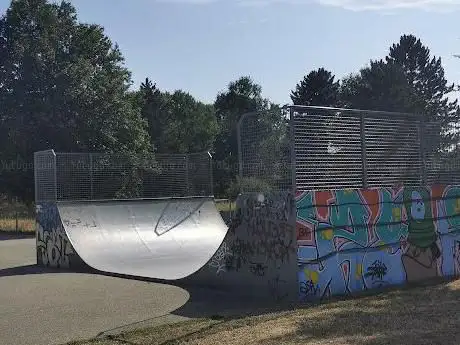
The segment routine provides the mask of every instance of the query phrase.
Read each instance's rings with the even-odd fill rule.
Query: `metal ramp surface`
[[[174,280],[184,278],[196,272],[208,262],[218,249],[227,234],[227,226],[221,217],[212,198],[185,198],[183,199],[148,200],[84,202],[61,202],[57,204],[62,223],[70,242],[77,253],[87,265],[101,271],[135,276],[169,280]]]

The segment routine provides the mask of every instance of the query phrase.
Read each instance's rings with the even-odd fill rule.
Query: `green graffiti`
[[[450,227],[456,229],[460,229],[460,187],[450,187],[446,192],[444,198],[445,198],[444,203],[445,204],[446,216],[449,217],[448,220]]]
[[[386,189],[382,189],[380,193],[380,213],[375,225],[375,232],[379,239],[379,245],[390,244],[398,242],[402,238],[406,238],[408,234],[408,228],[406,224],[402,223],[402,206],[393,202],[393,196],[390,190]]]
[[[437,238],[432,214],[430,192],[424,188],[411,188],[409,187],[404,189],[404,206],[407,214],[408,226],[408,242],[419,248],[426,248],[430,247],[435,243]]]
[[[354,242],[362,246],[366,246],[368,243],[368,226],[367,226],[370,215],[368,208],[363,205],[358,190],[338,190],[334,192],[336,204],[331,207],[330,222],[334,230],[334,237],[341,237]],[[346,226],[352,230],[352,232],[341,228],[335,228],[338,226]]]
[[[302,198],[296,203],[297,207],[297,218],[306,221],[316,220],[316,207],[314,207],[313,200],[313,192],[309,192],[302,196]]]

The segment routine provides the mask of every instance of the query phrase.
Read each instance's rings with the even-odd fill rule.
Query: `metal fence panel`
[[[294,148],[296,160],[296,186],[299,191],[330,188],[389,187],[397,185],[446,184],[460,183],[460,151],[457,145],[453,145],[446,133],[458,133],[460,128],[455,124],[443,125],[433,122],[426,123],[423,116],[413,114],[306,106],[291,106],[292,122],[294,134]]]
[[[293,108],[291,111],[293,118],[292,124],[294,128],[294,145],[296,165],[296,190],[304,190],[330,188],[345,188],[363,184],[363,168],[360,125],[362,120],[358,114],[312,108],[302,109]]]
[[[44,151],[34,152],[34,167],[35,189],[35,196],[36,200],[45,201],[52,201],[56,200],[57,194],[56,165],[56,156],[53,150],[48,150]]]
[[[279,110],[269,111],[249,113],[242,115],[238,124],[239,174],[239,176],[242,181],[241,185],[242,191],[247,192],[266,190],[292,190],[292,180],[291,176],[293,167],[291,163],[290,132],[289,134],[288,118],[280,111]]]
[[[212,158],[208,152],[188,154],[160,154],[147,157],[137,157],[129,155],[119,154],[91,153],[56,153],[54,157],[54,180],[52,173],[36,166],[36,201],[53,200],[61,201],[66,200],[106,200],[200,196],[209,196],[213,195],[212,176]],[[44,186],[54,185],[54,198]],[[36,153],[37,159],[43,156]]]

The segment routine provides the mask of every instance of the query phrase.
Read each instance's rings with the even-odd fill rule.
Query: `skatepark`
[[[418,123],[408,114],[355,111],[309,107],[291,107],[290,112],[289,152],[265,158],[266,153],[283,152],[266,146],[266,129],[255,114],[243,115],[238,126],[240,176],[271,180],[270,190],[243,190],[236,201],[236,212],[227,224],[218,211],[212,192],[212,155],[206,152],[185,157],[186,165],[162,164],[153,172],[147,169],[153,162],[139,166],[111,155],[42,151],[35,154],[35,190],[37,210],[36,239],[0,241],[3,266],[0,275],[8,294],[2,296],[7,307],[1,326],[12,340],[17,334],[17,325],[37,332],[43,344],[93,336],[120,327],[178,320],[182,318],[231,313],[257,312],[260,306],[277,306],[322,300],[338,295],[353,295],[369,290],[439,277],[458,276],[460,272],[459,211],[460,189],[453,178],[425,168],[421,159],[422,142],[417,130]],[[335,120],[324,126],[324,120],[332,112],[337,113]],[[21,343],[38,344],[30,338]]]

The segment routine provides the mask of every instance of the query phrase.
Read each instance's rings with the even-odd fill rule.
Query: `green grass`
[[[343,345],[382,345],[393,344],[422,345],[435,344],[452,345],[457,344],[460,337],[460,281],[410,288],[395,289],[375,295],[343,300],[335,300],[314,306],[299,307],[293,310],[237,319],[197,319],[169,325],[158,326],[90,340],[69,343],[75,345],[113,345],[120,344],[143,345],[244,345],[252,344],[265,345],[324,345],[328,344]]]

